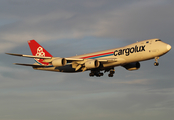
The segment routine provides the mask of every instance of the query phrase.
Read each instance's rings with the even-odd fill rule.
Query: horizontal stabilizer
[[[18,54],[11,53],[7,53],[5,54],[16,56],[25,57],[32,58],[45,59],[51,59],[52,57],[37,56],[28,55]]]

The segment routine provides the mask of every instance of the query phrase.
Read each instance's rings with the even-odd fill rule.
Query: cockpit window
[[[159,39],[157,40],[155,40],[155,42],[160,41],[162,40]]]
[[[149,41],[146,41],[146,43],[149,43]]]

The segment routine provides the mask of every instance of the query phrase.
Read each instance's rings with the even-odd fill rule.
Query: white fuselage
[[[106,50],[102,51],[85,54],[80,55],[76,56],[72,56],[71,58],[75,58],[87,60],[91,59],[102,60],[106,60],[109,62],[104,62],[100,63],[102,64],[101,70],[108,67],[122,66],[127,64],[130,63],[136,62],[143,61],[155,58],[155,57],[159,57],[163,55],[168,52],[171,48],[171,46],[170,45],[165,43],[158,39],[148,39],[150,40],[146,40],[134,43],[123,47]],[[35,68],[33,69],[41,70],[45,70],[63,72],[81,72],[82,70],[75,71],[75,70],[72,66],[73,63],[67,63],[67,65],[60,67],[53,67],[53,66],[42,68]]]

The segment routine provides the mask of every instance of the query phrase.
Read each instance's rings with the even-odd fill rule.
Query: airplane
[[[108,77],[112,77],[115,72],[114,67],[121,66],[130,71],[134,70],[138,70],[140,67],[140,62],[146,60],[155,59],[155,61],[154,65],[157,66],[159,65],[158,61],[159,57],[165,54],[170,51],[172,47],[168,44],[163,42],[159,39],[155,38],[156,39],[151,39],[145,40],[128,45],[123,47],[117,48],[101,51],[85,54],[64,58],[58,57],[54,57],[48,52],[39,44],[34,40],[29,40],[28,43],[32,53],[32,55],[17,54],[11,53],[7,53],[5,54],[11,55],[30,58],[34,58],[35,62],[34,64],[13,63],[17,65],[30,66],[34,68],[32,69],[39,70],[53,71],[60,72],[64,72],[71,73],[78,72],[91,71],[89,74],[90,77],[96,76],[97,77],[103,76],[105,72],[109,72]],[[104,73],[102,72],[100,71],[104,71]]]

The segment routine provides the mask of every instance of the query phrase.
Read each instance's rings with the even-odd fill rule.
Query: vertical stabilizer
[[[34,40],[29,40],[31,41],[28,41],[29,46],[34,57],[35,56],[39,56],[52,57],[52,55],[48,52],[39,44]]]
[[[53,57],[50,53],[46,51],[43,47],[34,40],[29,40],[28,43],[31,51],[34,57],[35,56],[49,57]],[[41,65],[49,65],[49,63],[45,62],[43,62],[43,59],[35,59],[36,62]]]

